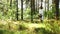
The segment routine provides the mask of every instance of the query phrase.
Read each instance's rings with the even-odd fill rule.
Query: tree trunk
[[[18,0],[16,0],[16,8],[17,6],[16,11],[16,18],[18,21]]]
[[[23,0],[21,0],[21,20],[23,20]]]
[[[34,4],[35,6],[34,1],[35,0],[31,0],[31,22],[33,22],[33,13],[35,9]]]
[[[45,1],[45,12],[46,10],[46,0]]]
[[[54,6],[52,7],[52,9],[55,13],[56,20],[59,20],[59,0],[53,0],[52,4],[53,3]],[[54,7],[56,7],[54,8]],[[53,9],[54,9],[54,10]]]
[[[33,0],[33,12],[35,15],[35,0]]]
[[[48,0],[47,5],[48,3],[47,10],[48,12],[49,10],[49,0]],[[49,18],[49,13],[48,15],[48,20]]]
[[[10,0],[10,7],[12,7],[12,0]]]
[[[37,11],[37,0],[35,0],[35,11]]]
[[[55,4],[56,12],[55,10],[56,14],[56,19],[59,20],[59,0],[55,0]]]

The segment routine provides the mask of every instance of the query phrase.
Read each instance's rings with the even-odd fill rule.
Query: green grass
[[[48,21],[44,21],[44,23],[39,23],[41,22],[37,23],[31,23],[30,21],[26,22],[28,21],[17,21],[7,20],[3,20],[1,21],[0,19],[0,34],[58,34],[60,32],[60,28],[59,23],[56,22],[58,21],[52,21],[54,20],[50,21],[49,20],[49,24]]]

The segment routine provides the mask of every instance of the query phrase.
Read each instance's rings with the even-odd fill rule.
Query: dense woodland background
[[[60,34],[60,0],[0,0],[0,34]],[[43,18],[44,16],[43,23],[41,22],[39,16],[38,17],[39,13],[39,7],[42,5],[40,3],[42,2],[43,6],[42,4],[43,8],[44,14]]]

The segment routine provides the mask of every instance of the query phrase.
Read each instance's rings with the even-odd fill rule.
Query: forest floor
[[[44,22],[42,24],[39,19],[34,19],[34,23],[31,23],[31,21],[27,19],[28,20],[12,21],[12,20],[0,20],[0,32],[1,34],[11,34],[12,33],[12,34],[36,34],[36,31],[38,34],[41,33],[41,34],[44,34],[44,32],[45,32],[49,34],[49,33],[53,33],[52,30],[55,32],[54,29],[56,29],[57,32],[59,30],[60,33],[60,30],[58,29],[60,27],[60,20],[57,21],[57,20],[51,19],[51,20],[47,20],[48,19],[44,20]],[[53,29],[50,28],[54,27]],[[42,31],[40,32],[41,29]],[[43,33],[42,31],[44,31]],[[38,31],[38,32],[37,32]],[[50,32],[51,31],[51,32]]]

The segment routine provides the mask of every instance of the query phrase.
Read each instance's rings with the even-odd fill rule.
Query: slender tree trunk
[[[49,0],[48,0],[47,5],[48,3],[47,10],[48,12],[49,10]]]
[[[12,7],[12,0],[10,0],[10,7]]]
[[[47,11],[49,11],[49,0],[48,0],[47,4],[48,6],[47,7]],[[49,13],[48,15],[48,20],[49,18]]]
[[[39,0],[37,0],[37,9],[39,13]]]
[[[56,12],[55,10],[56,14],[56,19],[59,20],[59,0],[55,0],[55,4]]]
[[[35,15],[35,0],[33,0],[33,12]]]
[[[33,4],[34,0],[31,0],[31,22],[33,22],[33,16],[34,6],[34,2]]]
[[[35,11],[37,11],[37,0],[35,0]]]
[[[45,12],[46,10],[46,0],[45,1]]]
[[[45,15],[46,13],[45,17],[47,17],[47,13],[46,6],[46,0],[45,1]]]
[[[16,18],[18,21],[18,0],[16,0],[16,8],[17,6],[16,11]]]
[[[23,20],[23,0],[21,0],[21,20]]]
[[[31,0],[31,22],[33,22],[33,13],[32,2],[34,1]]]

